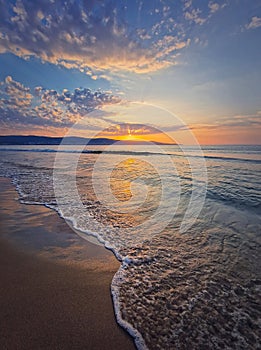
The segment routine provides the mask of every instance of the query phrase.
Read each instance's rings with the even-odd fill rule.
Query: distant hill
[[[119,141],[114,139],[104,138],[95,138],[91,139],[79,137],[58,137],[36,136],[30,135],[26,136],[16,135],[7,135],[3,136],[0,136],[0,145],[59,145],[63,140],[63,144],[70,145],[86,145],[84,144],[93,145],[111,145]],[[146,141],[121,141],[121,144],[132,145],[143,145],[147,143]],[[166,143],[152,142],[159,145],[163,145]]]
[[[57,137],[35,136],[29,136],[11,135],[6,136],[0,136],[0,145],[59,145],[63,141],[64,144],[73,145],[81,145],[85,144],[98,145],[108,145],[112,144],[117,141],[110,139],[106,138],[102,138],[90,139],[79,137]]]

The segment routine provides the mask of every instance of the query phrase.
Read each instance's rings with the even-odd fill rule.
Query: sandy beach
[[[135,349],[132,338],[116,324],[110,292],[111,279],[119,267],[119,263],[111,252],[102,247],[84,241],[76,235],[62,219],[53,211],[42,206],[20,204],[17,199],[18,195],[9,179],[0,178],[1,189],[0,200],[1,204],[0,215],[1,222],[0,249],[0,348],[5,350],[40,349]]]

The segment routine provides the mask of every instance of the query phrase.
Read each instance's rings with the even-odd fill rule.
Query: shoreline
[[[95,245],[80,238],[69,227],[53,210],[43,206],[22,204],[13,198],[18,197],[10,178],[0,178],[0,182],[2,190],[0,196],[1,205],[0,272],[1,277],[0,300],[1,309],[0,322],[0,342],[1,348],[11,349],[31,349],[36,348],[57,349],[135,349],[134,341],[128,333],[117,324],[110,292],[111,281],[120,265],[113,253],[104,247]]]
[[[117,325],[121,328],[130,336],[134,343],[135,348],[138,350],[146,350],[147,346],[140,332],[136,329],[129,323],[121,317],[121,306],[119,300],[119,289],[117,285],[117,281],[121,279],[122,270],[121,272],[122,259],[116,250],[111,246],[109,242],[103,240],[101,236],[97,233],[91,233],[87,231],[83,231],[80,229],[75,227],[75,222],[71,219],[65,219],[59,212],[57,209],[45,203],[35,202],[28,202],[18,199],[22,205],[37,206],[37,208],[42,206],[55,213],[59,218],[62,222],[66,223],[73,232],[80,240],[81,243],[86,242],[90,245],[94,247],[99,246],[100,251],[104,252],[109,251],[111,255],[113,260],[117,266],[114,274],[111,280],[110,287],[110,293],[113,305],[114,314]],[[19,185],[12,181],[12,178],[4,178],[10,180],[11,184],[19,196],[23,197],[23,193],[21,190]]]

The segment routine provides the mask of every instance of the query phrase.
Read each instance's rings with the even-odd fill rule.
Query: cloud
[[[220,6],[219,4],[214,2],[210,2],[208,5],[209,8],[211,13],[214,13],[218,11],[220,7]]]
[[[188,38],[180,36],[173,19],[170,14],[170,7],[166,6],[159,2],[158,12],[154,14],[151,26],[145,29],[141,25],[134,31],[133,25],[127,20],[129,6],[119,6],[110,1],[99,2],[93,1],[69,1],[65,2],[61,0],[54,1],[50,0],[43,1],[17,0],[15,4],[0,0],[0,53],[9,52],[24,58],[35,56],[46,62],[64,66],[70,69],[75,68],[90,75],[95,79],[98,72],[103,72],[107,70],[116,71],[122,70],[140,73],[153,72],[170,66],[176,63],[176,53],[187,46],[183,44]],[[163,29],[171,36],[175,38],[175,44],[172,51],[167,50],[159,56],[161,33]],[[140,6],[140,18],[146,18],[146,7]],[[160,14],[167,16],[163,21],[158,19]]]
[[[184,2],[183,10],[185,19],[196,24],[201,26],[209,20],[210,20],[213,15],[213,14],[227,6],[227,4],[225,1],[222,5],[216,2],[211,1],[209,2],[207,8],[208,6],[209,11],[204,10],[199,8],[193,8],[193,5],[192,0],[189,0]],[[204,16],[203,14],[204,11]]]
[[[253,16],[251,20],[245,27],[247,30],[252,29],[253,29],[257,28],[261,26],[261,18],[256,16]]]
[[[184,131],[188,130],[188,126],[183,124],[177,125],[162,126],[162,125],[157,127],[153,125],[149,124],[129,123],[116,123],[118,124],[114,125],[108,127],[102,131],[102,135],[105,136],[115,137],[122,136],[126,136],[128,135],[134,137],[138,137],[138,138],[142,136],[156,134],[164,134],[169,132]]]
[[[125,123],[123,124],[119,124],[111,126],[103,130],[102,134],[105,136],[126,136],[124,135],[138,136],[154,134],[162,133],[162,131],[157,129],[157,128],[147,125],[140,124],[134,123]]]
[[[183,9],[185,10],[192,6],[192,0],[185,0],[184,3]]]
[[[231,128],[236,129],[238,128],[245,129],[261,128],[261,111],[258,111],[254,114],[229,116],[220,118],[212,123],[210,124],[196,124],[190,125],[190,128],[194,130],[204,130],[225,129],[230,129],[231,131]]]
[[[228,127],[261,127],[261,111],[257,111],[255,114],[243,115],[236,115],[232,117],[224,118],[221,119],[220,124],[220,125]]]
[[[195,22],[197,24],[201,25],[205,23],[207,19],[200,16],[201,14],[201,10],[199,9],[193,9],[189,11],[186,11],[185,14],[185,19],[189,20],[190,21]]]
[[[99,91],[93,91],[87,88],[77,88],[72,91],[65,89],[61,92],[51,89],[45,89],[41,86],[37,87],[33,90],[14,80],[11,76],[7,76],[4,82],[0,82],[0,106],[1,124],[6,127],[16,125],[17,129],[21,124],[27,127],[32,126],[48,126],[64,128],[72,126],[75,122],[79,122],[87,116],[90,120],[89,124],[93,127],[98,124],[111,122],[105,112],[98,112],[103,106],[119,103],[121,99],[110,92]],[[90,113],[97,110],[97,113]]]
[[[13,80],[11,76],[6,76],[5,81],[4,91],[10,98],[8,102],[11,105],[15,105],[22,108],[22,107],[26,107],[30,106],[33,97],[30,92],[30,89],[26,87],[22,84]]]

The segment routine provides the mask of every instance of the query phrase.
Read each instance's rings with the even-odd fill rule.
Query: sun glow
[[[137,137],[131,134],[126,134],[128,135],[122,135],[114,137],[114,139],[122,141],[141,141],[143,140],[139,137]]]
[[[118,135],[111,138],[113,138],[120,141],[147,142],[157,142],[169,144],[175,144],[175,139],[163,133],[159,134],[155,134],[139,135],[134,135],[131,133],[130,133],[123,135]]]
[[[124,135],[123,138],[123,140],[136,141],[140,140],[141,139],[135,136],[130,133],[127,134],[129,135]]]

